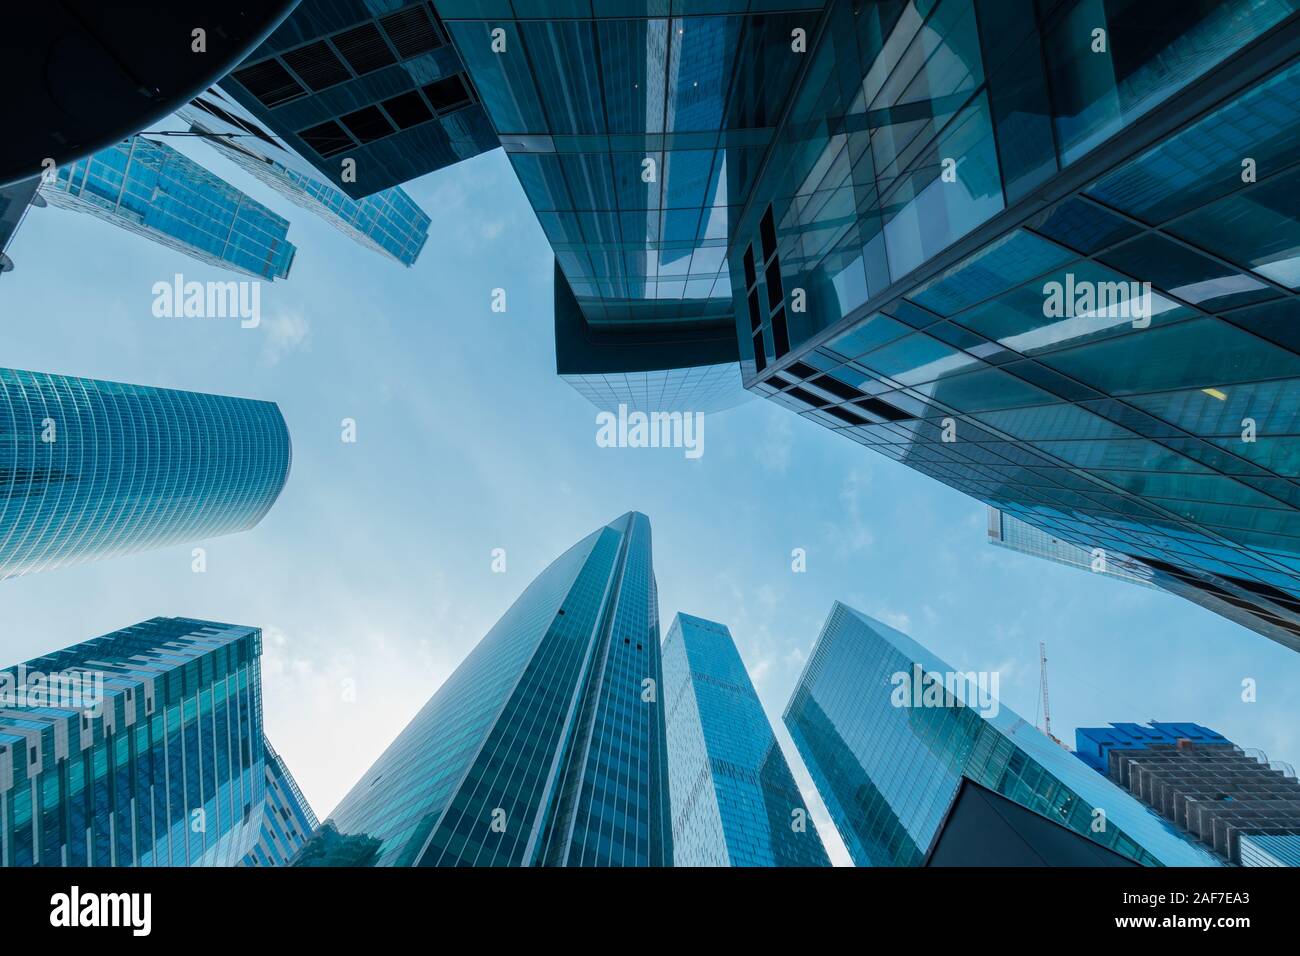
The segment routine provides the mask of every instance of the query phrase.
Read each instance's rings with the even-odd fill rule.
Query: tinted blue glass
[[[671,857],[657,611],[648,519],[633,512],[585,537],[537,577],[333,812],[296,859],[299,865],[669,865]]]
[[[42,194],[54,205],[96,216],[213,265],[269,280],[288,276],[296,248],[285,239],[289,222],[168,146],[138,135],[59,170],[55,181],[42,187]]]
[[[921,865],[932,848],[964,776],[1135,861],[1148,865],[1216,866],[1216,857],[1191,843],[1173,827],[993,698],[977,698],[971,686],[947,681],[953,670],[904,634],[836,602],[786,710],[784,720],[854,860],[859,866]],[[929,701],[911,692],[903,678],[939,688]],[[1097,809],[1104,810],[1104,827],[1096,827]]]
[[[234,865],[254,851],[259,839],[268,775],[262,731],[260,672],[261,632],[255,628],[193,620],[157,618],[1,671],[0,686],[8,695],[0,727],[0,865],[136,866]]]
[[[0,368],[0,578],[244,530],[255,526],[274,504],[288,477],[291,455],[288,431],[278,408],[274,403]]]
[[[676,866],[828,866],[829,860],[729,632],[725,625],[678,613],[669,631],[663,649],[670,779],[673,808],[673,853]]]

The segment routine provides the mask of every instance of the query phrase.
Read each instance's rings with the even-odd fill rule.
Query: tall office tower
[[[677,866],[827,866],[831,864],[727,626],[679,612],[673,620],[662,648],[672,817],[673,862]]]
[[[454,48],[450,46],[431,4],[390,0],[381,5],[363,0],[305,0],[220,86],[299,155],[310,161],[324,178],[353,199],[360,199],[499,146]]]
[[[291,455],[289,434],[277,405],[268,402],[0,368],[0,579],[43,570],[247,530],[258,523],[275,502],[288,476]]]
[[[156,618],[0,671],[0,864],[7,866],[162,866],[235,865],[257,845],[267,790],[260,682],[261,631],[257,628],[179,618]]]
[[[1298,438],[1300,219],[1293,204],[1300,178],[1300,11],[1288,0],[793,0],[775,14],[746,5],[674,4],[675,17],[582,16],[560,0],[514,6],[514,16],[469,0],[436,2],[547,235],[588,327],[677,319],[662,343],[730,317],[746,387],[1065,541],[1146,563],[1156,583],[1300,650],[1300,470],[1294,452]],[[690,344],[680,345],[679,368],[696,364]],[[503,31],[505,50],[493,51],[492,30]]]
[[[289,222],[167,145],[138,135],[58,170],[56,180],[41,185],[40,194],[54,206],[90,214],[183,253],[202,262],[258,278],[274,280],[288,276],[296,249],[286,238]]]
[[[268,740],[263,738],[266,795],[261,805],[258,843],[240,860],[242,866],[285,866],[319,827],[319,821],[282,757],[275,751]]]
[[[1154,588],[1151,569],[1140,562],[1121,555],[1110,555],[1103,549],[1085,548],[1058,538],[1013,516],[988,507],[988,539],[991,544],[1056,563],[1147,587]]]
[[[1179,831],[997,701],[994,675],[957,672],[907,636],[836,601],[783,717],[852,857],[857,865],[934,865],[979,860],[985,865],[1106,865],[1127,860],[1146,865],[1217,865],[1214,855],[1188,841]]]
[[[652,567],[650,523],[644,515],[632,511],[588,535],[553,562],[527,588],[343,800],[297,858],[296,864],[405,866],[502,865],[672,865],[672,849],[656,586]]]
[[[415,262],[427,239],[430,218],[400,186],[386,189],[357,201],[322,180],[320,173],[296,155],[250,113],[216,89],[210,89],[176,113],[193,132],[228,159],[295,204],[315,214],[358,243],[409,267]]]
[[[1122,722],[1101,728],[1079,728],[1076,732],[1077,757],[1107,777],[1230,863],[1242,865],[1300,866],[1300,784],[1292,767],[1282,762],[1271,762],[1259,751],[1245,751],[1217,732],[1192,723],[1150,722],[1147,726]]]

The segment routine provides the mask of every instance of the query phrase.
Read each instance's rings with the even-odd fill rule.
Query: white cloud
[[[302,314],[296,311],[279,312],[264,322],[264,341],[262,355],[263,362],[268,365],[275,365],[288,353],[299,350],[305,346],[310,335],[310,323]]]

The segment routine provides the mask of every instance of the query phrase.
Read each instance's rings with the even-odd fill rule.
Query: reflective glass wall
[[[258,524],[278,498],[290,471],[291,447],[285,422],[275,403],[0,368],[0,579],[245,530]]]
[[[256,843],[266,789],[262,726],[260,674],[261,632],[255,628],[177,618],[157,618],[1,671],[0,686],[7,696],[0,718],[0,864],[7,866],[142,866],[235,865]]]
[[[678,612],[665,639],[663,650],[670,778],[673,809],[674,864],[678,866],[829,866],[829,860],[727,626]]]
[[[128,140],[57,170],[57,180],[41,185],[41,193],[53,205],[93,215],[207,263],[263,279],[287,278],[296,249],[287,239],[288,221],[167,145],[135,135]]]
[[[953,669],[904,634],[836,602],[783,716],[784,720],[855,863],[861,866],[918,866],[925,861],[945,821],[964,777],[1143,865],[1215,866],[1216,857],[1188,841],[1172,826],[996,700],[996,693],[983,698],[970,685],[953,682]]]
[[[295,864],[360,866],[671,865],[667,772],[660,688],[659,630],[648,518],[631,512],[584,538],[538,576],[342,801],[295,860]]]

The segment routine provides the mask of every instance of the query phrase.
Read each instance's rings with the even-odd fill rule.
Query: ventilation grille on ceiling
[[[362,75],[395,63],[396,59],[377,27],[371,23],[367,23],[334,36],[331,39],[335,46],[357,74]]]
[[[380,21],[401,57],[405,59],[437,48],[443,45],[443,40],[433,25],[423,5],[411,7],[382,18]]]
[[[319,91],[347,80],[351,78],[351,74],[326,43],[320,41],[283,54],[284,61],[313,91]]]
[[[393,133],[394,129],[382,112],[376,106],[368,106],[340,117],[340,121],[363,145]]]
[[[273,58],[257,64],[244,67],[233,72],[232,76],[238,82],[265,106],[270,108],[306,95],[306,91],[288,72],[278,61]]]

